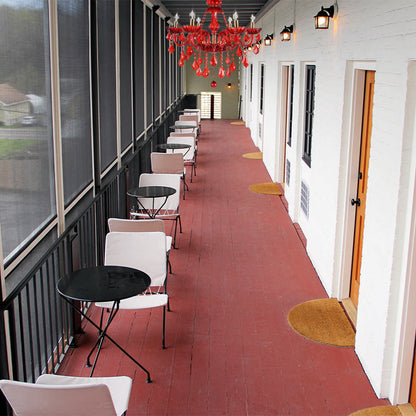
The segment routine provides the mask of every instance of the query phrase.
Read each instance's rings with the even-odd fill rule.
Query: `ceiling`
[[[250,22],[250,17],[253,13],[254,17],[268,1],[266,0],[223,0],[222,7],[226,18],[231,17],[236,10],[239,17],[239,26],[247,26]],[[207,9],[206,0],[160,0],[160,3],[164,5],[172,17],[177,13],[180,15],[179,23],[180,25],[189,24],[189,14],[193,9],[196,14],[196,16],[202,19],[205,11]],[[218,21],[221,26],[224,20],[222,16],[218,14]],[[206,19],[209,23],[210,14],[207,14]]]

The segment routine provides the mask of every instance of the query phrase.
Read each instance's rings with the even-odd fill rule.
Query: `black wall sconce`
[[[230,83],[228,83],[227,86],[228,89],[231,89],[232,88],[232,84]]]
[[[326,8],[322,6],[320,11],[314,16],[315,22],[315,29],[328,29],[329,25],[330,18],[334,18],[335,9],[335,5],[330,6],[332,7]]]
[[[264,40],[264,45],[267,46],[271,46],[273,38],[273,34],[270,34],[266,35],[266,36]]]
[[[285,26],[283,30],[280,33],[281,37],[281,41],[290,41],[291,37],[291,35],[293,32],[293,25],[289,26]]]

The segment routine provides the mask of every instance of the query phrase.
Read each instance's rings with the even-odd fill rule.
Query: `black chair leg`
[[[181,233],[182,233],[182,229],[181,218],[179,214],[177,218],[179,220],[180,232]]]
[[[177,229],[178,217],[176,217],[175,220],[175,224],[173,240],[173,244],[172,244],[174,249],[177,249],[176,242]]]
[[[163,309],[163,322],[162,339],[162,349],[166,349],[165,342],[165,332],[166,314],[166,306],[164,306]]]

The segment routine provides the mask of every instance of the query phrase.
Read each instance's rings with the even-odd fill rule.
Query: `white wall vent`
[[[309,217],[309,201],[310,195],[309,188],[302,180],[301,185],[301,208],[308,219]]]
[[[285,181],[285,182],[287,186],[290,186],[290,182],[291,166],[290,162],[287,158],[286,163]]]

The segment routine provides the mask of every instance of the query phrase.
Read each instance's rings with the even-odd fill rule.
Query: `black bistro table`
[[[186,149],[188,150],[184,153],[184,157],[186,155],[191,147],[191,145],[190,144],[182,143],[164,143],[158,145],[158,148],[164,150],[172,150],[173,152],[176,150],[181,150]]]
[[[99,335],[97,340],[90,352],[87,358],[87,367],[91,367],[90,358],[96,347],[97,350],[90,374],[90,378],[93,375],[101,349],[105,337],[109,340],[147,374],[147,382],[151,383],[150,373],[134,358],[114,340],[109,336],[107,332],[110,325],[119,310],[119,304],[121,300],[143,293],[149,287],[151,280],[147,274],[139,270],[127,267],[119,266],[95,266],[97,267],[84,268],[68,274],[57,282],[57,289],[60,295],[79,313],[99,331]],[[95,324],[82,310],[75,305],[74,301],[89,302],[113,302],[108,319],[104,328]]]
[[[174,126],[170,126],[170,129],[174,130],[181,129],[195,129],[198,127],[194,125],[172,125]]]
[[[158,147],[159,148],[163,150],[173,150],[184,149],[188,149],[192,146],[190,144],[180,143],[162,143],[164,144],[159,144]]]
[[[154,219],[166,203],[168,197],[172,195],[176,192],[175,188],[164,186],[143,186],[141,187],[132,188],[127,191],[127,195],[136,198],[139,205],[146,213],[150,218]],[[148,199],[152,199],[152,208],[148,209],[141,203],[140,198]],[[166,198],[161,205],[155,209],[155,198]]]

